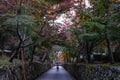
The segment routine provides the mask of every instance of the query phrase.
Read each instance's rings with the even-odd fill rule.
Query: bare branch
[[[33,43],[25,45],[21,45],[21,48],[23,48],[31,46],[36,43],[34,43],[33,41]]]
[[[22,37],[20,32],[18,19],[16,19],[17,25],[16,24],[17,28],[17,34],[20,40],[21,41],[22,41]]]
[[[29,37],[25,37],[23,40],[23,42],[29,39]]]
[[[6,3],[13,8],[14,8],[16,7],[7,0],[5,0]]]

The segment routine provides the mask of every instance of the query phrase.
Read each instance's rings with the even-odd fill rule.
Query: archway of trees
[[[50,59],[45,57],[52,50],[52,45],[58,45],[63,46],[66,48],[64,52],[64,57],[65,55],[67,62],[70,57],[71,57],[76,60],[76,62],[82,61],[81,60],[82,56],[84,62],[89,63],[90,59],[90,55],[92,57],[93,53],[95,54],[99,53],[107,55],[105,58],[106,59],[112,63],[115,61],[119,61],[119,59],[115,60],[114,60],[114,56],[118,55],[119,51],[118,49],[120,45],[119,44],[120,39],[119,34],[120,34],[119,13],[119,1],[117,0],[97,0],[99,1],[92,0],[90,1],[88,0],[89,6],[86,4],[86,0],[70,0],[69,2],[66,0],[17,0],[2,0],[0,4],[1,4],[0,9],[1,9],[0,14],[0,55],[4,55],[4,52],[9,53],[13,53],[11,54],[7,54],[10,58],[9,62],[12,62],[14,58],[18,58],[21,59],[21,56],[26,58],[26,60],[32,61],[33,59],[33,54],[37,54],[42,57],[41,58],[42,61],[46,61],[43,59]],[[61,20],[61,23],[59,22],[60,18],[61,17],[65,20]]]
[[[26,72],[25,65],[29,63],[30,64],[33,62],[43,63],[47,63],[52,64],[56,62],[54,61],[62,61],[65,63],[111,63],[120,62],[120,1],[118,0],[0,0],[0,65],[6,63],[6,61],[11,63],[17,60],[19,60],[20,64],[22,63],[22,65],[24,80],[26,80]]]

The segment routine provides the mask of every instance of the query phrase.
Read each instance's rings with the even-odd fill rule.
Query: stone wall
[[[14,65],[16,66],[10,65],[4,65],[6,66],[1,66],[0,69],[0,80],[23,80],[22,69],[23,68],[19,65]],[[26,72],[27,76],[27,80],[35,80],[35,78],[36,78],[41,75],[41,74],[45,72],[49,69],[50,69],[51,65],[50,67],[50,64],[43,64],[37,63],[33,63],[30,65],[26,65],[26,69],[27,71]]]
[[[119,70],[120,66],[115,66],[101,65],[88,65],[78,64],[80,65],[74,64],[65,64],[64,66],[66,70],[67,68],[67,72],[68,70],[76,79],[77,80],[120,80],[120,68]]]

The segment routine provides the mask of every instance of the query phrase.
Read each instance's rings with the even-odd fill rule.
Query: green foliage
[[[112,41],[117,41],[115,40],[120,41],[120,35],[119,37],[120,33],[120,25],[119,27],[115,26],[116,27],[110,27],[109,30],[110,37]]]
[[[94,32],[101,33],[103,31],[104,27],[105,26],[97,22],[85,22],[85,24],[84,22],[82,26],[85,27],[87,32]]]
[[[20,9],[22,14],[31,14],[35,11],[33,7],[31,7],[28,5],[22,5],[18,8]]]
[[[16,16],[13,14],[8,13],[0,15],[0,22],[1,26],[3,23],[3,21],[4,23],[7,19],[12,18]]]
[[[117,2],[109,0],[96,0],[98,1],[92,0],[93,4],[93,8],[88,10],[86,9],[87,10],[80,9],[79,12],[81,16],[81,25],[83,28],[83,33],[82,37],[84,36],[88,36],[89,32],[90,34],[92,33],[96,33],[97,35],[97,37],[104,38],[103,36],[104,36],[105,21],[106,22],[107,22],[108,29],[109,31],[109,35],[111,39],[119,39],[119,29],[120,15],[119,17],[120,12],[119,9],[120,11],[118,4],[120,3],[118,2]],[[104,17],[106,9],[107,11],[108,9],[108,14],[107,14],[108,16],[106,18]],[[77,35],[79,35],[78,33]]]
[[[96,0],[92,2],[95,4],[93,4],[95,12],[94,14],[97,16],[103,17],[105,12],[109,7],[110,1],[108,0],[97,0],[96,2]]]
[[[44,1],[52,5],[55,4],[59,3],[60,0],[42,0],[40,1]]]
[[[108,19],[108,26],[111,27],[117,26],[115,27],[120,26],[120,22],[119,24],[120,20],[120,15],[119,17],[120,12],[118,12],[111,14],[111,15]]]
[[[17,25],[16,22],[17,24],[17,19],[19,24],[19,25],[23,27],[24,26],[32,27],[34,25],[35,21],[32,17],[25,15],[19,15],[13,18],[10,18],[5,21],[4,24],[9,26],[13,26],[13,27]]]
[[[0,56],[0,66],[3,65],[7,65],[10,64],[8,65],[12,64],[8,61],[9,59],[9,58],[5,56]]]
[[[2,28],[0,28],[0,40],[1,42],[5,41],[9,39],[10,33],[8,32],[6,32],[6,30]]]
[[[80,19],[79,28],[77,27],[71,28],[70,30],[73,34],[75,37],[76,38],[72,37],[71,35],[71,40],[72,38],[74,39],[70,41],[68,40],[68,44],[70,45],[65,44],[66,42],[60,39],[56,39],[56,38],[60,38],[56,35],[58,31],[54,31],[51,27],[50,29],[48,28],[49,24],[49,22],[44,23],[44,17],[47,16],[46,18],[50,17],[50,18],[54,17],[54,14],[58,15],[58,12],[54,12],[56,11],[47,9],[53,7],[53,5],[58,4],[58,3],[63,1],[64,2],[63,0],[33,0],[32,2],[36,3],[35,4],[31,4],[30,0],[29,0],[28,3],[21,3],[21,6],[20,6],[16,9],[20,10],[19,15],[13,14],[8,13],[0,15],[0,40],[2,41],[7,40],[11,33],[16,31],[17,33],[16,29],[19,25],[21,36],[22,34],[22,38],[25,36],[30,38],[24,43],[27,44],[33,42],[35,42],[35,45],[39,46],[43,46],[47,48],[49,48],[54,44],[62,45],[67,47],[69,52],[71,56],[74,56],[77,51],[80,50],[81,46],[83,47],[87,44],[86,41],[88,41],[88,46],[88,48],[90,44],[89,43],[94,42],[98,43],[101,41],[102,43],[105,39],[105,31],[104,29],[107,23],[109,36],[112,41],[120,41],[120,36],[119,38],[120,32],[120,15],[119,17],[120,12],[119,7],[119,3],[116,3],[112,0],[115,3],[110,2],[111,0],[90,0],[94,2],[93,7],[89,9],[81,8],[79,9]],[[61,11],[66,11],[66,7],[72,7],[70,6],[61,6],[61,10],[60,9],[59,14],[65,13]],[[45,27],[43,30],[44,31],[39,31],[41,25]],[[38,34],[44,34],[44,36],[43,37]],[[105,12],[107,11],[107,16],[105,16]],[[51,15],[53,12],[53,16]],[[17,11],[12,10],[15,12]],[[55,40],[56,42],[56,43],[54,42]],[[16,35],[15,37],[17,37]]]
[[[31,36],[35,36],[36,35],[35,30],[35,24],[36,20],[30,16],[26,15],[19,15],[17,16],[12,18],[8,18],[3,24],[9,27],[16,28],[18,22],[19,27],[20,25],[21,33],[25,33],[31,35]]]

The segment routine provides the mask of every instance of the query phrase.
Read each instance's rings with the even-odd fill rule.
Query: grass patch
[[[9,57],[5,56],[0,56],[0,66],[3,65],[7,65],[10,64],[8,65],[13,64],[9,62]]]
[[[22,61],[18,59],[14,59],[12,63],[10,62],[9,61],[10,57],[8,57],[4,55],[2,56],[0,56],[0,66],[5,65],[14,65],[23,64],[20,62]],[[29,62],[27,61],[25,61],[25,64],[29,64]]]

